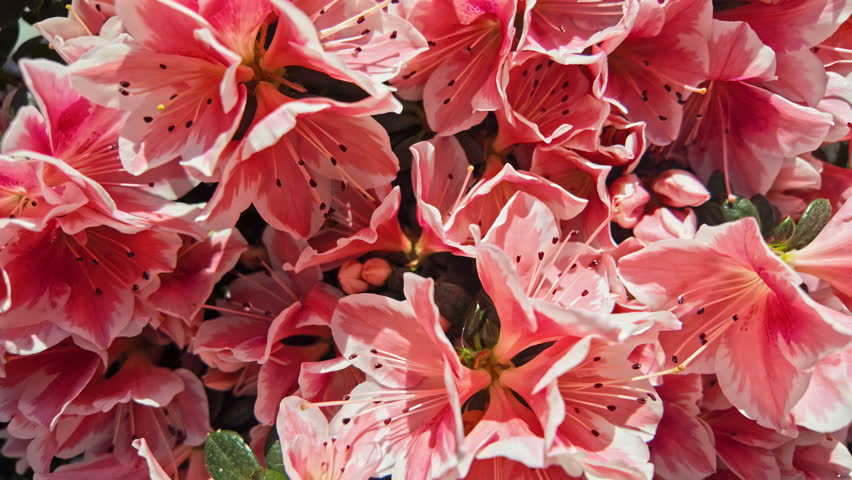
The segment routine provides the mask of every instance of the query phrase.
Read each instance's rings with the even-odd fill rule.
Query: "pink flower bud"
[[[393,270],[390,264],[385,259],[376,257],[377,258],[371,258],[365,261],[361,273],[361,278],[373,287],[380,287],[384,285]]]
[[[676,207],[698,206],[704,203],[710,198],[710,194],[706,188],[692,173],[678,169],[671,169],[665,171],[655,179],[652,185],[653,191],[660,196],[662,200],[667,206]]]
[[[362,279],[362,273],[364,265],[360,262],[356,260],[349,260],[340,267],[338,274],[338,281],[343,291],[348,294],[353,294],[366,292],[369,288],[369,284]]]
[[[690,209],[683,211],[674,210],[666,208],[658,208],[654,212],[644,216],[634,228],[634,235],[647,245],[657,241],[681,238],[685,238],[690,239],[694,237],[697,230],[697,218],[694,212]]]
[[[643,187],[637,175],[632,174],[617,178],[610,188],[610,192],[618,209],[613,219],[617,224],[624,228],[631,228],[636,225],[643,213],[646,205],[650,199],[650,194]]]

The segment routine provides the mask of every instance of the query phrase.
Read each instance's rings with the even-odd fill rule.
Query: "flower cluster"
[[[0,152],[0,414],[3,457],[16,459],[18,471],[44,480],[285,478],[296,479],[619,479],[628,480],[849,478],[852,459],[846,444],[852,413],[852,171],[847,166],[852,110],[852,0],[72,0],[66,17],[51,17],[34,25],[62,60],[24,59],[16,64],[31,101],[5,120]]]

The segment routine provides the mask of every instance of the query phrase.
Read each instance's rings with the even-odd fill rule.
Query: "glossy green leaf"
[[[749,199],[743,198],[738,198],[733,202],[727,202],[722,205],[722,213],[726,222],[730,222],[749,217],[755,218],[760,225],[760,215],[757,208]]]
[[[261,468],[250,448],[237,432],[220,430],[209,435],[205,447],[205,457],[207,468],[214,480],[250,480],[257,471]]]
[[[830,202],[825,199],[816,199],[810,203],[803,213],[796,225],[795,233],[791,239],[787,242],[790,249],[800,249],[808,245],[822,230],[829,221],[832,214],[832,210]]]

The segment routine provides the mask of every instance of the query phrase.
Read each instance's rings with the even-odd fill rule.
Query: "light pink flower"
[[[702,226],[694,240],[681,239],[657,242],[619,260],[619,272],[630,292],[652,309],[671,309],[683,323],[683,330],[660,333],[660,340],[665,350],[667,367],[686,368],[697,359],[697,372],[716,372],[722,390],[735,406],[762,425],[790,431],[793,423],[789,412],[804,393],[813,366],[827,354],[846,345],[849,339],[846,316],[819,304],[798,288],[802,280],[765,245],[755,219],[748,218],[714,227]]]
[[[843,0],[788,0],[774,4],[755,2],[719,12],[716,18],[723,20],[734,20],[745,21],[755,31],[762,41],[777,51],[782,52],[793,51],[814,46],[831,36],[852,13],[852,6]]]
[[[374,476],[377,468],[383,459],[382,452],[378,445],[374,434],[350,428],[340,427],[340,417],[335,417],[330,421],[317,409],[298,397],[288,397],[281,401],[276,423],[281,444],[284,467],[288,477],[294,480],[308,480],[319,478],[330,480],[360,480]]]
[[[438,310],[433,299],[433,281],[410,274],[405,274],[406,301],[402,302],[371,294],[352,295],[341,300],[332,320],[332,331],[343,356],[366,374],[368,379],[343,398],[345,404],[337,416],[342,425],[369,435],[380,431],[385,456],[377,474],[392,473],[396,478],[410,479],[444,475],[457,464],[461,453],[463,436],[460,404],[488,384],[488,375],[482,371],[472,371],[462,366],[456,353],[441,329]]]
[[[34,28],[50,42],[50,47],[58,53],[69,64],[81,57],[84,53],[93,48],[117,37],[123,30],[121,23],[115,16],[115,0],[72,0],[67,18],[52,17],[33,24]]]
[[[826,433],[841,429],[852,423],[852,393],[848,379],[852,376],[852,349],[848,348],[829,354],[814,366],[814,370],[807,388],[803,396],[792,410],[796,423],[813,431]]]
[[[521,191],[536,197],[544,202],[558,219],[565,220],[577,217],[586,205],[584,200],[537,174],[515,169],[508,164],[485,174],[481,179],[471,182],[472,167],[465,168],[466,159],[460,145],[456,139],[437,138],[428,142],[420,142],[412,147],[413,159],[412,177],[417,205],[417,218],[423,232],[415,247],[417,255],[449,250],[457,255],[473,256],[472,240],[468,226],[476,224],[484,236],[513,193]]]

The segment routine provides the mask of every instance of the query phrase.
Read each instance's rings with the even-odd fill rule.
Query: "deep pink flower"
[[[391,151],[387,134],[371,116],[385,111],[386,102],[377,102],[370,98],[360,102],[349,104],[322,98],[291,99],[265,83],[256,87],[258,121],[252,127],[242,142],[224,155],[222,180],[201,219],[224,227],[234,225],[240,213],[253,203],[265,220],[273,227],[304,238],[314,235],[319,229],[330,208],[334,208],[340,181],[347,187],[368,196],[367,189],[386,185],[397,173],[399,163]]]
[[[662,378],[662,384],[655,387],[656,391],[664,406],[663,416],[657,429],[656,436],[650,444],[651,456],[655,469],[655,474],[665,480],[675,480],[685,478],[705,478],[716,471],[717,463],[713,431],[699,415],[701,411],[699,405],[703,393],[701,375],[670,375]]]
[[[559,62],[546,55],[525,52],[517,55],[501,69],[501,87],[500,92],[504,106],[496,113],[499,124],[498,136],[493,148],[499,152],[514,144],[543,142],[552,146],[556,146],[571,142],[572,147],[592,151],[597,149],[599,131],[610,110],[609,104],[593,95],[589,70],[584,66],[592,63],[602,61],[601,56],[575,56]]]
[[[53,325],[82,345],[91,348],[106,349],[117,336],[137,335],[148,320],[135,314],[137,297],[148,284],[155,281],[158,273],[173,271],[181,241],[177,234],[146,230],[132,234],[125,234],[108,227],[91,227],[73,235],[65,233],[54,220],[42,232],[22,232],[0,251],[0,261],[12,282],[11,309],[0,314],[4,330],[25,327],[35,327],[41,324]]]
[[[391,83],[399,89],[399,94],[406,99],[423,100],[429,126],[441,135],[450,135],[466,129],[481,122],[489,111],[497,110],[501,105],[498,87],[498,70],[509,54],[515,30],[513,24],[517,2],[508,0],[437,0],[426,2],[419,2],[406,18],[424,35],[430,48],[413,59]],[[435,18],[447,18],[446,22],[435,22]]]
[[[325,268],[333,268],[347,259],[352,259],[373,251],[406,252],[411,251],[411,242],[402,230],[397,216],[400,208],[401,194],[399,187],[395,187],[389,193],[379,189],[371,190],[370,198],[365,198],[363,194],[349,189],[339,194],[339,198],[326,214],[326,230],[312,239],[308,247],[303,250],[295,266],[297,271],[321,265]]]
[[[145,306],[155,311],[154,315],[162,322],[154,326],[168,335],[176,343],[181,346],[186,346],[195,334],[201,319],[198,314],[218,281],[236,264],[240,256],[247,247],[246,241],[238,231],[230,229],[211,233],[202,240],[194,240],[187,237],[182,237],[183,243],[177,254],[177,263],[174,271],[161,274],[157,285],[151,285],[148,289],[156,289],[144,299]]]
[[[151,451],[160,463],[173,471],[177,466],[175,452],[185,446],[201,446],[210,430],[206,395],[196,375],[184,369],[172,370],[153,366],[135,351],[123,364],[116,374],[106,379],[101,368],[97,378],[92,381],[68,404],[63,413],[50,429],[24,424],[15,429],[10,429],[10,433],[31,439],[27,449],[27,459],[38,473],[48,470],[52,457],[71,458],[84,453],[90,457],[111,453],[125,462],[134,463],[137,453],[130,442],[136,438],[145,438]]]
[[[812,366],[829,353],[846,345],[849,340],[846,316],[817,303],[798,287],[803,281],[764,244],[755,219],[748,218],[714,227],[702,226],[693,240],[682,239],[657,242],[620,260],[619,272],[629,290],[642,302],[653,309],[670,309],[683,323],[683,330],[659,334],[670,367],[696,368],[698,372],[716,373],[722,390],[735,406],[762,425],[789,431],[793,426],[790,411],[805,391]],[[697,365],[689,367],[696,359]]]
[[[280,400],[296,390],[300,367],[302,361],[317,361],[328,352],[330,332],[328,328],[339,292],[320,281],[321,273],[318,268],[307,269],[297,274],[283,270],[282,265],[294,262],[304,244],[279,231],[268,229],[264,237],[275,267],[265,264],[266,270],[241,276],[229,285],[229,296],[206,308],[221,312],[222,316],[202,322],[192,342],[192,351],[200,356],[210,366],[225,372],[256,372],[257,378],[248,382],[255,385],[258,396],[255,406],[255,415],[262,423],[273,424]],[[302,336],[314,336],[317,341],[305,346],[285,344],[287,337]]]
[[[638,14],[628,33],[604,41],[599,48],[608,53],[606,66],[597,72],[596,87],[603,96],[617,103],[631,121],[645,121],[648,141],[658,145],[667,145],[676,139],[680,128],[684,102],[692,93],[705,91],[696,87],[707,78],[708,60],[708,44],[712,11],[711,4],[704,0],[680,0],[662,3],[640,2]]]
[[[775,55],[772,49],[762,43],[746,23],[738,22],[725,22],[714,20],[710,42],[711,51],[707,93],[690,97],[684,107],[684,120],[678,145],[685,147],[689,162],[700,178],[707,179],[714,170],[724,171],[731,192],[746,196],[758,193],[766,193],[780,170],[783,159],[811,151],[820,145],[831,124],[830,116],[815,109],[798,105],[756,84],[771,79],[775,73]]]
[[[118,151],[119,132],[127,117],[125,113],[97,105],[83,98],[71,85],[68,68],[55,63],[42,60],[25,60],[20,63],[25,81],[36,100],[39,110],[31,106],[23,107],[3,138],[2,151],[8,155],[29,162],[42,162],[38,169],[43,185],[66,197],[66,212],[59,220],[66,232],[74,233],[88,226],[107,225],[125,232],[130,232],[155,224],[165,228],[193,235],[199,234],[192,221],[198,207],[171,201],[188,192],[198,182],[189,179],[183,169],[175,165],[155,169],[142,176],[134,176],[123,170]],[[88,201],[72,209],[72,191],[62,192],[75,187],[83,192]],[[47,192],[42,192],[47,202],[57,203]]]
[[[586,158],[584,154],[565,149],[544,149],[539,147],[533,152],[530,170],[561,187],[577,197],[588,202],[582,214],[573,218],[564,227],[578,231],[576,240],[583,241],[591,239],[591,245],[605,249],[615,248],[616,244],[612,237],[609,222],[614,214],[612,202],[606,180],[612,168],[605,164],[598,164]]]
[[[309,18],[294,5],[282,0],[222,1],[205,3],[188,7],[172,0],[116,1],[116,13],[133,39],[116,41],[91,51],[73,65],[75,86],[88,97],[99,103],[131,112],[121,134],[120,152],[127,171],[139,173],[182,157],[182,164],[190,166],[204,178],[216,175],[218,158],[234,135],[242,119],[248,94],[245,83],[256,80],[262,85],[284,85],[296,91],[305,91],[303,87],[286,78],[286,66],[304,66],[356,84],[374,96],[387,96],[387,89],[365,75],[351,70],[337,57],[324,51],[317,31]],[[267,19],[271,14],[276,26],[267,50],[266,45],[269,33]],[[162,18],[171,18],[167,29],[163,27]],[[356,24],[357,17],[347,23]]]

